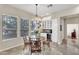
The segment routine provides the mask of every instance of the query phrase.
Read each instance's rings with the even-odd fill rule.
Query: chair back
[[[23,37],[24,42],[24,44],[27,40],[26,36]]]

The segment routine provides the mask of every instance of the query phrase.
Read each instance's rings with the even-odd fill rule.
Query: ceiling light
[[[41,20],[43,18],[40,16],[38,16],[38,4],[35,4],[36,8],[36,14],[33,18],[33,20]]]
[[[50,4],[46,6],[49,8],[53,6],[53,5],[54,4]]]

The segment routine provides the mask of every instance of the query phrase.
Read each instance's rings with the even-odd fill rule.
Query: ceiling
[[[51,13],[63,11],[63,10],[71,8],[78,6],[77,4],[53,4],[53,6],[49,7],[47,6],[50,4],[38,4],[38,8],[37,6],[38,10],[38,14],[39,16],[43,16],[51,14]],[[33,14],[34,16],[36,13],[36,8],[35,4],[11,4],[11,6],[18,8]]]
[[[70,15],[62,17],[62,18],[66,19],[73,18],[77,18],[78,17],[79,19],[79,14],[73,14],[75,15]]]

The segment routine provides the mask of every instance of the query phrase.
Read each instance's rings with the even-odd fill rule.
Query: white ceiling
[[[38,4],[38,15],[40,16],[44,16],[54,12],[57,12],[62,11],[66,9],[72,8],[78,6],[77,4],[53,4],[53,6],[49,8],[48,7],[47,8],[48,4]],[[18,8],[33,14],[35,15],[36,13],[36,8],[35,4],[11,4],[11,6]]]

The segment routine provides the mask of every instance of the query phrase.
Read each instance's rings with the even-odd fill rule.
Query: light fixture
[[[34,25],[34,29],[32,30],[35,34],[36,37],[40,37],[41,29],[41,20],[42,20],[40,16],[38,16],[38,4],[35,4],[35,8],[36,8],[35,12],[36,12],[33,18],[32,19],[33,24],[31,25]]]
[[[37,11],[38,13],[38,7],[37,9],[38,5],[39,4],[35,4],[36,6],[36,17],[38,17]]]
[[[38,16],[38,4],[35,4],[36,9],[36,13],[34,17],[33,16],[33,20],[41,20],[42,17],[40,16]]]

